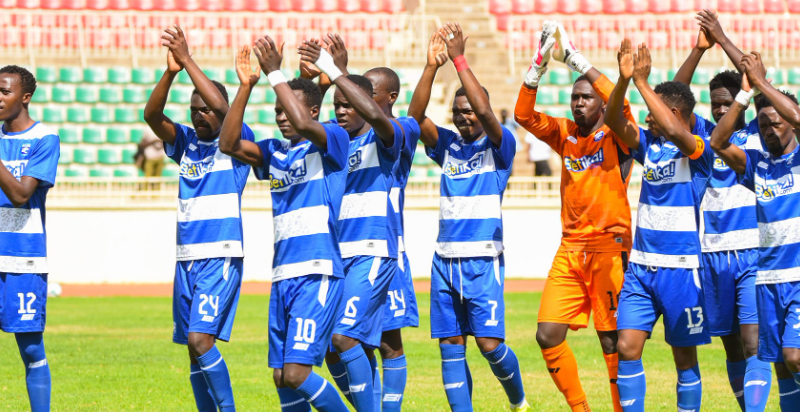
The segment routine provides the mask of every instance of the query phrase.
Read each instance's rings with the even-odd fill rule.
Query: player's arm
[[[763,64],[760,53],[756,52],[752,52],[742,57],[742,65],[750,84],[761,92],[772,102],[776,112],[796,129],[800,128],[800,108],[786,96],[774,87],[770,83],[766,78],[766,70]]]
[[[347,78],[334,62],[333,57],[316,42],[304,41],[299,50],[302,59],[312,62],[324,73],[328,75],[360,117],[370,124],[385,147],[395,147],[395,130],[392,122],[375,102],[373,96],[369,96],[359,87]]]
[[[175,30],[166,29],[162,36],[162,44],[170,50],[178,64],[184,67],[191,79],[198,93],[210,110],[220,118],[224,118],[229,109],[229,105],[217,88],[194,61],[190,54],[184,33],[180,27],[175,25]]]
[[[329,33],[321,39],[325,44],[325,48],[333,58],[336,66],[344,75],[350,74],[347,70],[348,57],[344,42],[338,34]],[[332,85],[329,77],[323,73],[312,63],[301,59],[299,63],[301,77],[311,79],[318,78],[318,86],[323,97]]]
[[[731,42],[724,32],[716,14],[708,9],[705,9],[697,14],[696,18],[700,26],[705,32],[712,42],[720,45],[739,72],[744,72],[741,62],[744,53]]]
[[[641,44],[638,49],[638,53],[634,57],[634,71],[633,75],[634,83],[639,90],[649,110],[651,115],[662,130],[665,138],[673,143],[682,153],[688,157],[693,158],[697,157],[698,146],[695,137],[683,127],[667,105],[662,101],[650,86],[648,81],[651,65],[651,60],[649,50],[645,44]]]
[[[744,174],[747,163],[747,156],[744,150],[735,145],[730,143],[730,138],[735,131],[737,122],[742,112],[745,111],[753,94],[748,81],[747,76],[742,76],[742,87],[740,91],[737,95],[733,104],[725,115],[719,120],[710,137],[710,146],[723,161],[733,170],[738,174]]]
[[[618,56],[619,71],[620,75],[617,83],[610,94],[607,104],[604,116],[604,122],[620,139],[627,146],[632,149],[638,149],[639,145],[639,129],[632,117],[626,117],[625,112],[625,95],[631,80],[634,74],[634,62],[630,39],[626,38],[621,44]]]
[[[0,160],[0,188],[15,208],[26,204],[37,188],[39,184],[38,180],[29,176],[24,176],[18,181],[10,171],[6,167]]]
[[[677,72],[672,80],[676,82],[683,83],[687,85],[691,85],[692,78],[699,63],[706,50],[714,46],[714,41],[706,33],[705,29],[701,28],[698,34],[696,44],[691,50],[689,55]]]
[[[472,71],[467,65],[464,55],[465,45],[467,39],[458,23],[447,23],[444,27],[444,33],[440,32],[440,36],[445,42],[447,46],[447,52],[456,67],[459,78],[465,90],[467,99],[489,138],[496,147],[500,147],[503,139],[503,128],[492,110],[488,97]]]
[[[299,100],[286,82],[285,78],[280,70],[283,44],[279,48],[269,36],[256,40],[255,52],[262,70],[268,73],[268,77],[281,103],[289,121],[297,132],[318,147],[327,151],[327,133],[324,127],[310,116],[308,109],[303,102]]]
[[[167,68],[161,78],[152,91],[144,110],[143,116],[145,121],[157,137],[166,143],[171,145],[175,143],[176,136],[175,125],[164,113],[164,111],[171,85],[177,75],[183,68],[175,59],[171,50],[167,51]]]
[[[437,127],[426,115],[426,110],[430,100],[433,83],[438,70],[447,60],[447,56],[444,42],[437,33],[433,33],[429,42],[427,54],[427,60],[420,79],[412,96],[408,109],[408,116],[413,118],[418,122],[420,129],[420,139],[426,147],[433,148],[437,147],[438,137],[438,131]]]
[[[241,138],[241,134],[243,127],[243,120],[245,109],[253,87],[257,84],[260,74],[258,69],[254,72],[250,66],[250,50],[248,46],[243,46],[236,55],[236,69],[240,82],[240,86],[221,127],[219,143],[219,148],[221,152],[254,167],[261,167],[263,163],[263,152],[258,144]]]

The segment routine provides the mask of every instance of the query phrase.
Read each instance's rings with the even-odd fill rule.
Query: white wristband
[[[270,72],[267,76],[268,80],[272,86],[273,88],[277,85],[281,83],[285,83],[287,82],[285,77],[283,73],[279,70],[277,70]]]
[[[743,91],[745,90],[740,90],[736,96],[735,101],[739,103],[746,108],[747,107],[749,106],[750,101],[754,94],[754,89],[749,92]]]
[[[329,77],[332,82],[343,74],[341,70],[336,66],[333,58],[326,50],[322,49],[320,51],[320,56],[314,64],[324,73]]]
[[[757,88],[753,87],[752,90],[754,92],[753,97],[757,96],[761,94],[761,91]]]

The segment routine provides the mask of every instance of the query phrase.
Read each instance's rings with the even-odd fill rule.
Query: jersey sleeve
[[[168,157],[178,164],[180,164],[183,154],[188,144],[190,131],[191,129],[187,126],[178,123],[174,123],[176,135],[175,140],[172,144],[164,143],[164,150]]]
[[[396,119],[402,126],[405,133],[405,147],[412,147],[417,145],[420,139],[421,131],[419,124],[414,118],[408,117],[403,117]]]
[[[496,147],[492,141],[487,137],[488,144],[490,145],[497,165],[500,169],[509,170],[512,168],[513,162],[516,152],[516,140],[510,130],[502,126],[503,134],[500,147]]]
[[[515,108],[515,119],[523,128],[540,140],[544,142],[560,155],[562,154],[563,140],[561,126],[558,119],[549,116],[543,113],[537,112],[535,108],[536,97],[538,89],[531,89],[523,85],[521,88]]]
[[[326,162],[335,172],[346,168],[347,164],[349,145],[349,136],[347,132],[336,124],[326,123],[322,123],[327,135],[327,149],[323,152],[323,162]]]
[[[604,74],[602,74],[592,85],[593,88],[605,103],[608,103],[611,94],[615,86]],[[636,123],[636,120],[633,116],[630,103],[626,97],[624,100],[623,113],[624,117],[632,122]]]
[[[281,147],[280,141],[276,139],[266,139],[255,143],[261,148],[263,155],[262,167],[253,167],[253,172],[258,180],[269,180],[271,158],[276,150]]]
[[[639,147],[634,149],[632,148],[630,152],[635,161],[637,161],[640,165],[644,165],[645,160],[646,148],[649,146],[652,139],[652,134],[647,130],[639,127]]]
[[[763,156],[760,151],[749,149],[745,150],[746,160],[745,170],[743,174],[737,174],[737,179],[739,183],[755,193],[755,181],[756,169]]]
[[[39,140],[32,150],[27,164],[21,176],[28,176],[39,180],[39,188],[49,188],[54,186],[56,179],[57,167],[60,154],[60,142],[57,135],[48,135]]]
[[[251,170],[251,166],[232,157],[231,159],[234,169],[235,178],[239,186],[240,191],[243,189]],[[242,140],[253,142],[254,140],[254,134],[250,127],[243,122],[240,136]]]
[[[386,147],[383,142],[377,134],[376,132],[375,137],[379,152],[386,156],[389,161],[398,161],[403,146],[404,132],[402,128],[394,121],[390,121],[394,130],[393,145],[392,147]]]
[[[446,152],[451,143],[457,139],[457,135],[456,132],[437,126],[438,136],[436,147],[432,148],[425,146],[426,154],[441,167],[443,164]]]
[[[690,160],[690,166],[698,173],[707,178],[711,176],[714,163],[714,153],[713,151],[704,139],[699,136],[695,135],[694,136],[696,143],[696,149],[692,156],[689,156]]]

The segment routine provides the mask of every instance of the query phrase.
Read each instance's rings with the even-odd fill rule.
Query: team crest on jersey
[[[714,162],[714,169],[716,170],[725,171],[730,169],[730,168],[723,159],[719,158],[720,157],[715,157]]]
[[[29,154],[31,145],[29,144],[23,144],[21,147],[20,151],[21,155],[25,156]]]
[[[768,202],[774,200],[776,197],[788,194],[793,192],[794,179],[792,173],[789,173],[772,182],[765,185],[757,181],[755,186],[757,199],[763,202]]]
[[[448,158],[448,162],[443,166],[443,174],[450,176],[456,176],[475,173],[479,172],[483,164],[484,158],[484,152],[480,152],[475,155],[469,160],[460,162],[454,162]]]
[[[190,143],[188,148],[189,148],[190,151],[195,151],[197,150],[197,146],[192,143]]]
[[[574,144],[577,144],[577,138],[576,138],[573,136],[568,136],[567,140]]]
[[[190,160],[185,156],[182,158],[180,166],[180,175],[186,178],[193,179],[199,179],[205,176],[205,174],[212,172],[215,162],[215,158],[213,155],[197,161]]]
[[[584,156],[577,159],[573,159],[567,156],[564,157],[564,162],[566,169],[572,172],[581,172],[598,165],[602,164],[604,158],[603,149],[601,148],[595,153],[591,155]]]
[[[594,136],[594,141],[596,142],[601,141],[604,136],[604,131],[597,131]]]
[[[655,165],[653,166],[649,165],[645,165],[643,173],[643,178],[650,182],[670,183],[674,179],[676,172],[676,166],[675,162],[671,162],[663,166]]]
[[[271,189],[282,189],[297,183],[301,183],[306,180],[307,170],[305,159],[302,160],[292,165],[289,170],[284,173],[282,177],[271,173],[269,175],[270,185]]]
[[[359,149],[349,156],[348,160],[349,168],[349,173],[354,171],[358,169],[362,162],[362,151],[363,150]]]

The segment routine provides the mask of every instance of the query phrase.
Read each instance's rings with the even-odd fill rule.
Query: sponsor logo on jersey
[[[643,178],[650,182],[661,182],[666,183],[670,182],[674,179],[676,172],[676,165],[673,161],[663,166],[655,165],[654,166],[646,165],[643,172]]]
[[[208,173],[212,172],[215,162],[216,161],[213,155],[200,160],[194,161],[184,156],[181,161],[180,168],[180,172],[181,176],[190,179],[199,179],[203,177]]]
[[[197,150],[197,146],[192,143],[190,143],[189,148],[190,151],[195,151]]]
[[[729,170],[730,168],[725,162],[724,160],[718,157],[715,157],[714,162],[714,169],[722,171]]]
[[[594,136],[594,141],[596,142],[601,141],[604,136],[604,131],[597,131]]]
[[[304,182],[307,174],[307,169],[305,159],[296,163],[287,171],[282,176],[277,176],[271,173],[269,175],[270,184],[272,189],[280,189],[285,188],[294,184]]]
[[[363,150],[359,149],[349,156],[348,161],[349,168],[349,172],[352,172],[357,169],[361,165],[362,161],[362,151]]]
[[[4,161],[4,164],[7,170],[19,181],[21,178],[28,162],[28,160],[17,160],[13,161]]]
[[[772,182],[765,185],[757,181],[755,186],[757,199],[763,202],[768,202],[774,200],[776,197],[791,193],[793,192],[794,181],[792,173],[789,173]]]
[[[565,155],[564,162],[565,166],[567,170],[574,172],[581,172],[597,165],[602,164],[604,158],[603,149],[601,148],[595,153],[591,155],[584,156],[577,159],[573,159]]]
[[[454,162],[449,160],[443,167],[443,173],[448,176],[456,176],[479,172],[483,164],[484,158],[484,152],[480,152],[475,155],[469,160],[461,162]]]

